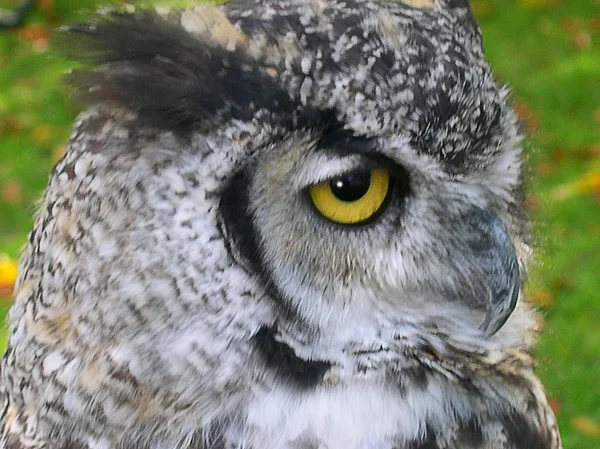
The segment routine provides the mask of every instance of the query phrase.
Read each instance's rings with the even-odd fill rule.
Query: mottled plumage
[[[520,138],[516,119],[483,56],[479,29],[465,0],[362,1],[358,0],[246,0],[161,14],[145,11],[106,12],[91,23],[68,27],[69,49],[85,66],[69,76],[88,107],[77,122],[66,154],[54,169],[25,253],[10,315],[10,342],[2,362],[2,447],[92,449],[124,448],[369,449],[561,449],[555,420],[531,366],[536,317],[520,296],[529,253],[527,220],[523,211]],[[342,195],[366,195],[376,176],[385,192],[369,219],[349,226],[326,217],[311,192],[320,184]],[[354,200],[335,198],[341,210]]]

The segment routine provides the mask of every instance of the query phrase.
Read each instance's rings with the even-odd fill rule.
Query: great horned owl
[[[561,445],[552,412],[532,371],[531,353],[536,317],[520,297],[529,250],[522,196],[520,140],[516,118],[484,59],[479,29],[465,0],[378,1],[346,0],[245,0],[218,7],[194,7],[176,12],[108,11],[94,22],[70,27],[71,47],[85,65],[70,77],[90,106],[77,123],[67,153],[54,170],[22,262],[10,321],[10,342],[2,363],[2,448],[130,449],[139,448],[352,449],[558,449]]]

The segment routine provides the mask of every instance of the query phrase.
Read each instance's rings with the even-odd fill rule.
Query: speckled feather
[[[66,155],[54,168],[23,258],[10,316],[10,337],[1,372],[2,448],[19,448],[476,449],[561,449],[558,431],[541,385],[532,372],[535,315],[519,295],[530,251],[521,193],[521,150],[516,118],[506,102],[507,92],[497,87],[482,52],[480,32],[465,0],[359,1],[244,1],[159,14],[147,11],[107,12],[91,23],[69,27],[71,53],[88,65],[70,76],[90,108],[78,118]],[[376,163],[386,165],[397,179],[388,207],[375,222],[347,229],[326,221],[307,204],[306,189],[317,182]]]

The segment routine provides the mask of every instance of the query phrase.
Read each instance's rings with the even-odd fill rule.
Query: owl
[[[530,248],[523,198],[521,137],[504,88],[498,87],[483,54],[481,33],[466,0],[240,0],[220,6],[193,6],[179,10],[106,10],[90,22],[65,28],[69,52],[83,64],[68,76],[85,108],[77,121],[65,156],[54,168],[23,257],[9,321],[10,338],[1,366],[1,448],[17,449],[561,449],[555,419],[532,369],[536,315],[521,297]]]

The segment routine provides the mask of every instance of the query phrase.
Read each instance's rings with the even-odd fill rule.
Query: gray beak
[[[486,278],[488,295],[481,299],[486,310],[485,318],[480,328],[486,336],[492,336],[504,325],[516,306],[521,286],[521,281],[516,251],[509,234],[501,221],[493,212],[478,209],[467,217],[467,225],[471,228],[469,233],[470,237],[469,245],[477,265]]]

